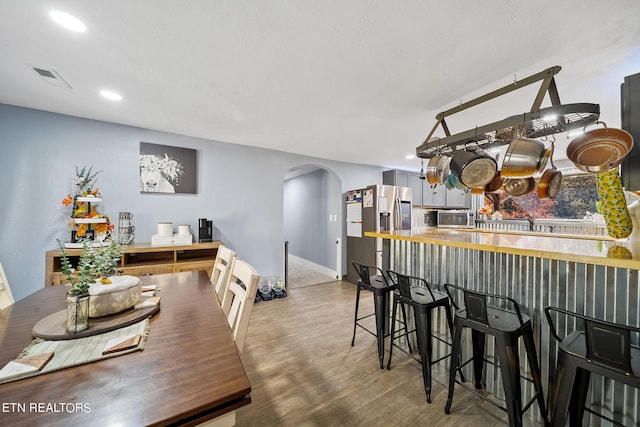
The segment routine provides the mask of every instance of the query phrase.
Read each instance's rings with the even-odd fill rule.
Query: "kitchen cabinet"
[[[632,135],[636,142],[629,154],[624,160],[621,165],[621,176],[626,190],[631,191],[635,191],[640,190],[640,170],[637,166],[640,162],[640,144],[637,143],[640,141],[640,73],[624,77],[624,82],[621,86],[621,101],[622,129],[628,132]]]
[[[419,178],[421,177],[417,174],[408,174],[408,185],[412,190],[412,204],[415,206],[420,206],[424,204],[423,199],[423,192],[422,192],[424,180]]]
[[[457,189],[452,190],[446,190],[446,208],[471,209],[471,194]]]
[[[429,182],[425,181],[422,187],[422,206],[427,207],[439,208],[447,206],[446,205],[447,190],[445,186],[441,185],[436,185],[434,189]]]
[[[421,179],[419,174],[404,171],[394,170],[383,171],[383,184],[413,188],[413,198],[412,202],[414,206],[422,206],[432,208],[471,209],[471,194],[457,189],[449,190],[443,185],[438,185],[433,189],[427,180]]]
[[[415,206],[422,206],[422,184],[424,180],[420,179],[419,174],[404,171],[394,170],[383,171],[383,185],[389,185],[412,188],[412,204]]]
[[[383,185],[391,185],[396,186],[409,187],[409,177],[410,173],[405,171],[393,170],[388,170],[383,172]]]

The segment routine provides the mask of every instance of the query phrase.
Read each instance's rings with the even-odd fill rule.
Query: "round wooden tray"
[[[66,331],[67,313],[66,309],[54,313],[39,321],[33,328],[32,333],[33,337],[49,340],[67,340],[91,336],[111,331],[119,328],[128,326],[153,315],[161,308],[159,304],[155,306],[138,309],[131,308],[115,314],[96,318],[89,318],[89,329],[74,333]]]

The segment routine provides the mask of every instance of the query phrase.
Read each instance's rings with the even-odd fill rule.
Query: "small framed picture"
[[[95,238],[95,230],[86,230],[84,235],[80,236],[77,235],[77,231],[72,229],[71,234],[71,242],[74,243],[78,243],[82,241],[83,240],[88,240],[93,241]]]

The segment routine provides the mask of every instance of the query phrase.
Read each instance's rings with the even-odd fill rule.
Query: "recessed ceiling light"
[[[557,120],[557,115],[555,114],[552,114],[542,117],[542,120],[546,122],[553,122]]]
[[[411,154],[407,155],[406,154],[406,159],[409,160],[411,160],[415,158],[415,155]]]
[[[86,25],[81,21],[75,17],[65,12],[57,10],[52,10],[49,14],[51,18],[57,23],[67,29],[76,32],[85,32],[87,29]]]
[[[103,90],[99,92],[104,98],[115,101],[121,101],[123,97],[119,94],[111,91],[105,90]]]

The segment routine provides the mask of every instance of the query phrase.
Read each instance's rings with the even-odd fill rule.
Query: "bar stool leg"
[[[395,325],[396,321],[395,319],[397,311],[397,306],[399,303],[394,296],[393,309],[392,307],[391,327],[390,338],[389,357],[387,365],[387,370],[390,370],[391,362],[392,358],[393,346],[395,330]],[[405,321],[406,323],[406,319],[405,317]]]
[[[550,402],[551,424],[554,427],[561,427],[565,426],[570,404],[572,400],[572,394],[574,390],[574,384],[577,372],[577,368],[567,363],[566,355],[562,352],[558,352],[558,357],[556,373],[556,378],[550,389]]]
[[[482,389],[483,387],[482,383],[483,375],[483,360],[485,352],[485,333],[473,329],[471,330],[472,338],[474,382],[474,384],[476,389]]]
[[[423,382],[425,390],[426,398],[427,403],[431,403],[431,367],[430,358],[427,354],[421,353],[421,362],[423,374]]]
[[[449,304],[444,305],[446,316],[448,326],[451,338],[453,343],[454,336],[453,327],[453,316],[451,308]],[[462,371],[460,358],[456,362],[456,366],[459,373],[461,381],[465,382],[466,380]]]
[[[430,340],[431,336],[431,311],[423,307],[418,308],[414,307],[414,311],[416,327],[418,339],[418,350],[420,355],[423,380],[427,402],[431,404],[431,344]]]
[[[583,424],[583,420],[591,373],[589,371],[579,368],[577,368],[573,387],[569,413],[569,423],[571,427],[581,427]]]
[[[533,331],[530,329],[523,334],[523,338],[531,372],[538,405],[545,424],[545,426],[550,426],[549,419],[545,404],[541,379],[541,373],[538,361],[533,338]]]
[[[406,305],[401,303],[401,309],[403,317],[404,325],[407,339],[407,343],[408,349],[410,354],[413,353],[412,347],[411,346],[408,332],[409,332],[405,307],[405,306]],[[395,319],[395,315],[394,314],[393,319]]]
[[[357,284],[356,300],[355,307],[354,324],[352,341],[351,342],[351,346],[354,346],[355,342],[356,330],[358,317],[358,313],[360,296],[360,290],[361,292],[360,284]]]
[[[423,350],[421,356],[423,368],[423,377],[425,388],[427,402],[431,403],[432,374],[431,370],[432,356],[432,341],[431,337],[432,325],[431,310],[427,310],[425,314],[426,325],[425,342],[426,349]]]
[[[449,375],[449,384],[447,402],[444,410],[446,414],[450,414],[450,410],[452,405],[455,381],[456,369],[459,365],[462,333],[462,326],[457,323],[454,323],[453,328],[453,337]]]
[[[501,374],[505,392],[505,397],[510,426],[522,426],[522,396],[520,380],[520,374],[518,342],[506,342],[499,337],[496,337],[496,349],[500,363]]]
[[[384,369],[384,350],[385,324],[385,308],[387,300],[387,291],[374,288],[374,302],[375,308],[376,330],[379,362],[380,364],[380,369]]]

